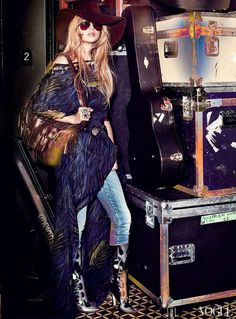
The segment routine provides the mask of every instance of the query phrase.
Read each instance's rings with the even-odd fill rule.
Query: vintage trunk
[[[236,164],[235,160],[236,156],[236,93],[220,92],[222,93],[206,93],[204,103],[208,106],[201,109],[201,105],[195,111],[187,105],[192,103],[184,101],[182,105],[173,103],[175,111],[175,118],[177,130],[183,147],[184,167],[182,179],[176,188],[196,196],[208,196],[228,194],[236,192]]]
[[[227,194],[236,192],[236,168],[235,164],[236,150],[236,55],[234,51],[236,44],[236,13],[191,12],[156,18],[152,8],[147,6],[132,6],[123,13],[127,18],[127,28],[126,43],[129,68],[133,70],[136,66],[138,84],[131,81],[131,87],[139,86],[143,96],[136,104],[130,119],[137,124],[138,129],[132,131],[134,125],[130,125],[130,151],[129,161],[133,178],[135,182],[144,170],[154,188],[171,185],[182,191],[198,197],[210,196]],[[152,130],[155,141],[149,137],[145,130],[146,125]],[[141,109],[150,118],[143,122],[144,117],[138,114]],[[139,155],[138,150],[149,145],[153,145]],[[147,157],[152,158],[152,165],[145,165]],[[131,139],[134,134],[139,146],[135,147],[137,143]],[[138,186],[146,188],[142,182]]]
[[[132,224],[130,242],[130,252],[129,265],[130,279],[164,308],[173,308],[183,305],[236,296],[236,278],[235,274],[236,252],[234,248],[236,239],[235,235],[236,219],[236,195],[216,196],[204,198],[197,198],[174,189],[159,190],[152,194],[143,191],[131,185],[127,184],[126,194],[128,203],[132,216]]]
[[[192,12],[161,18],[156,21],[157,38],[160,66],[162,77],[162,85],[174,108],[176,128],[183,148],[184,170],[181,181],[176,187],[181,190],[196,196],[209,196],[227,194],[236,192],[236,92],[236,53],[234,49],[236,45],[236,13],[224,13]]]
[[[219,91],[223,90],[234,91],[236,80],[236,58],[235,60],[236,30],[235,26],[236,18],[236,13],[189,12],[183,14],[165,17],[157,19],[156,23],[156,27],[159,57],[162,79],[162,83],[164,87],[194,87],[198,86],[213,88],[216,92],[219,86]]]

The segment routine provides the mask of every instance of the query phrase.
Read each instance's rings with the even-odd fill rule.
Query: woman
[[[79,132],[76,145],[72,153],[63,155],[60,165],[56,169],[57,188],[56,193],[56,204],[55,241],[53,259],[53,273],[55,285],[54,291],[57,304],[63,311],[72,312],[74,303],[79,311],[86,312],[95,312],[100,303],[106,298],[108,291],[112,292],[113,301],[118,303],[120,310],[127,313],[134,313],[133,308],[129,305],[126,283],[126,261],[131,218],[117,174],[116,152],[111,125],[107,117],[109,109],[109,101],[113,91],[113,75],[108,62],[108,58],[110,50],[110,40],[114,46],[121,38],[125,27],[124,18],[102,14],[95,1],[81,0],[75,9],[65,9],[60,12],[57,22],[57,37],[60,44],[64,45],[63,54],[57,56],[50,71],[45,75],[33,100],[33,111],[41,116],[51,117],[57,121],[74,124],[80,124],[83,120],[87,123],[85,128]],[[81,82],[87,99],[88,107],[82,109],[79,104],[72,76],[66,56],[72,60],[77,71],[77,76]]]

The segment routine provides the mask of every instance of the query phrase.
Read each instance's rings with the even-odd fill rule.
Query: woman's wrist
[[[68,115],[70,116],[66,116],[60,119],[57,119],[57,121],[58,121],[71,124],[80,124],[82,122],[80,118],[79,119],[77,115]]]
[[[80,118],[79,119],[77,115],[71,115],[70,118],[71,116],[70,123],[73,124],[80,124],[82,122]]]

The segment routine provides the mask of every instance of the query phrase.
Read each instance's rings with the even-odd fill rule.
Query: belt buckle
[[[99,133],[100,129],[96,127],[94,127],[94,129],[93,127],[91,131],[94,136],[95,136]]]

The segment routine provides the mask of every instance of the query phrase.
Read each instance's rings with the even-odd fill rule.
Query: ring
[[[81,117],[85,120],[89,119],[89,117],[90,113],[88,109],[80,109]]]
[[[86,112],[84,112],[83,117],[84,119],[88,119],[89,118],[89,114]]]

